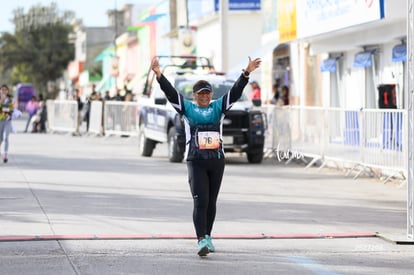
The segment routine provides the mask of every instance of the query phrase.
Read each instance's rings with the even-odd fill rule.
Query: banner
[[[374,21],[379,20],[384,18],[384,0],[334,0],[330,1],[322,0],[315,0],[311,1],[305,0],[296,0],[297,14],[297,34],[298,38],[308,37],[357,25]]]
[[[296,5],[296,0],[279,0],[277,8],[277,23],[279,35],[278,43],[294,40],[297,38]]]

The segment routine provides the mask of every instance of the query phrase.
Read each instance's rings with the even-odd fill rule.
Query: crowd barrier
[[[89,122],[89,126],[88,133],[98,135],[103,135],[104,133],[104,116],[103,118],[104,112],[104,105],[102,101],[91,101],[91,106]]]
[[[115,135],[134,136],[138,136],[139,125],[138,116],[138,103],[134,102],[107,101],[106,101],[104,105],[103,123],[105,135]]]
[[[363,172],[378,170],[387,174],[388,178],[398,175],[405,179],[407,172],[406,166],[407,156],[406,140],[407,128],[407,110],[385,109],[370,109],[354,110],[338,108],[333,108],[263,105],[262,110],[266,113],[269,127],[266,132],[265,143],[265,158],[273,157],[288,163],[295,159],[309,159],[307,167],[318,164],[321,169],[326,166],[334,166],[341,167],[347,170],[347,175],[356,172],[355,178]],[[89,127],[89,133],[109,135],[137,136],[139,131],[138,106],[136,102],[102,101],[93,101],[91,105]],[[47,101],[49,130],[76,132],[78,117],[77,105],[76,101]]]
[[[357,177],[364,172],[375,173],[377,169],[387,177],[385,181],[398,174],[402,179],[406,179],[407,171],[406,167],[407,153],[405,145],[407,115],[405,110],[387,109],[370,109],[354,110],[334,108],[287,106],[283,107],[263,106],[263,110],[268,114],[269,128],[266,137],[266,157],[273,156],[279,160],[286,159],[288,163],[295,158],[308,157],[309,161],[307,167],[319,163],[321,169],[327,165],[344,168],[348,175],[355,171]]]
[[[73,100],[49,100],[46,102],[48,117],[48,130],[50,131],[75,132],[77,128],[78,114],[78,109],[77,102]]]

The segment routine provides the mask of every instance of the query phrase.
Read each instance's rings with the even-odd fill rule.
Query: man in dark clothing
[[[121,97],[120,90],[121,89],[117,89],[116,94],[112,99],[112,100],[119,101],[124,101],[124,97],[122,95]]]

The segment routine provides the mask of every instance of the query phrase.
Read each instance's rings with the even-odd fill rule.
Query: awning
[[[354,58],[353,67],[371,67],[372,65],[372,56],[375,52],[375,50],[371,50],[369,51],[361,52],[356,54]]]
[[[161,13],[157,14],[152,14],[148,16],[147,17],[140,21],[140,23],[145,22],[153,22],[166,15],[165,13]]]
[[[395,46],[394,46],[392,50],[392,61],[395,62],[402,62],[407,60],[407,48],[406,44],[400,44]]]
[[[336,57],[333,57],[335,58],[329,58],[322,61],[320,67],[320,71],[323,72],[335,72],[337,69],[337,60],[340,58]]]
[[[126,29],[129,31],[138,31],[142,28],[146,26],[147,26],[148,23],[151,23],[156,21],[160,18],[166,15],[165,13],[160,13],[156,14],[151,14],[144,18],[135,25],[134,26],[130,26]]]

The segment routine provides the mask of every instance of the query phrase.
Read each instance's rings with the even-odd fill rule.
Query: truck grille
[[[223,123],[223,132],[231,131],[233,130],[240,131],[243,129],[248,129],[249,127],[249,117],[247,112],[239,111],[229,111],[225,116]]]
[[[247,112],[237,111],[231,111],[226,114],[223,123],[223,137],[229,136],[227,137],[232,137],[232,143],[225,143],[225,145],[236,146],[241,146],[247,144],[247,134],[249,127],[249,116]]]

